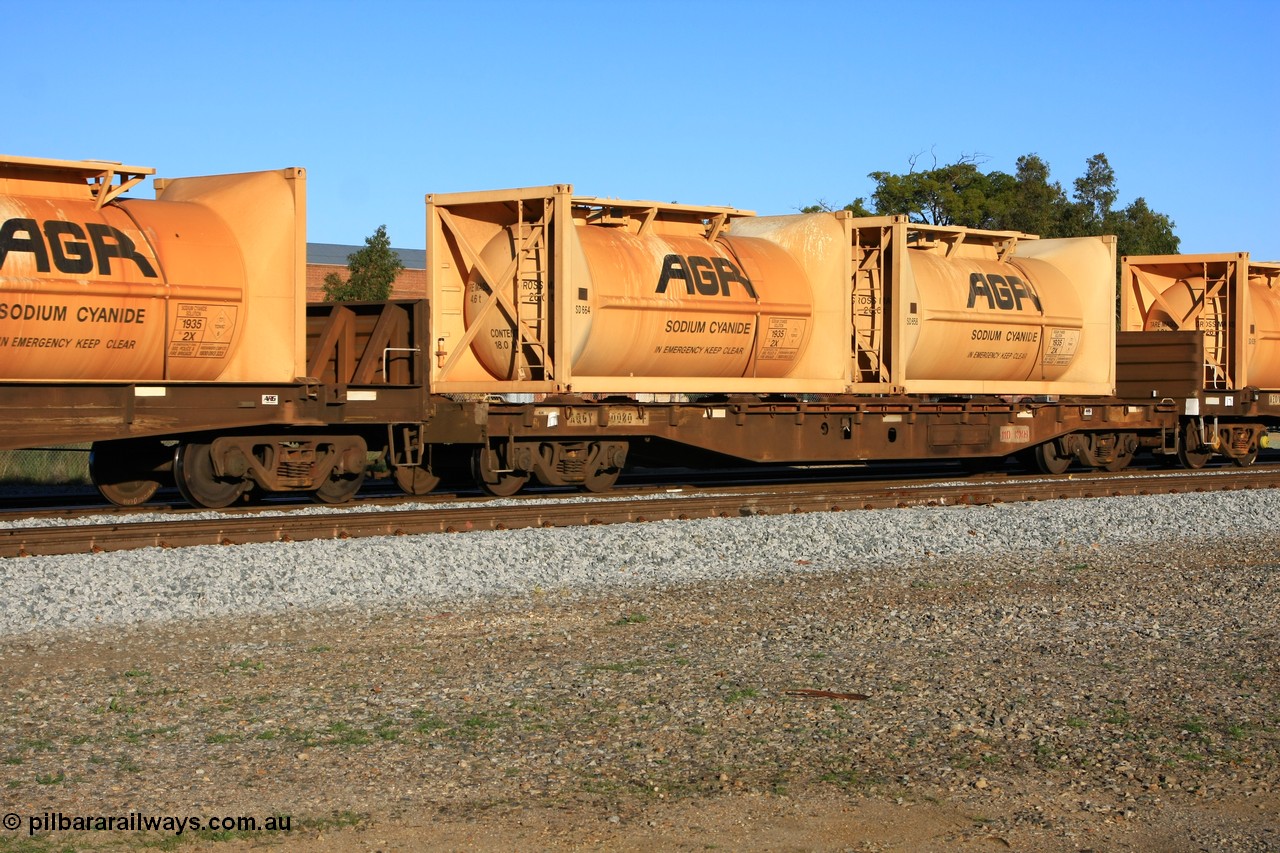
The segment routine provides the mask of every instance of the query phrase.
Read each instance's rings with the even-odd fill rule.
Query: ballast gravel
[[[183,836],[182,850],[791,850],[1260,851],[1280,849],[1280,570],[1280,492],[1263,491],[861,512],[0,560],[0,813],[19,819],[21,850],[32,815],[290,815],[290,830]],[[62,831],[37,831],[30,849],[116,850],[169,844],[162,833]]]
[[[1169,548],[1186,539],[1210,541],[1254,533],[1280,515],[1280,494],[1273,491],[1071,500],[978,507],[924,508],[621,525],[233,546],[209,546],[56,557],[30,557],[0,561],[0,584],[8,603],[0,615],[0,636],[34,631],[170,621],[234,614],[249,615],[287,610],[414,603],[473,602],[488,597],[557,589],[596,591],[628,586],[712,581],[802,571],[882,572],[937,558],[973,558],[975,572],[994,554],[1012,554],[1031,563],[1104,548]]]

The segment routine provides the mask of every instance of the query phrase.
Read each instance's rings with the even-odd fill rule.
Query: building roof
[[[347,245],[323,243],[307,243],[307,264],[347,266],[348,256],[363,247]],[[406,269],[426,269],[426,254],[424,249],[410,249],[392,248],[400,258]]]

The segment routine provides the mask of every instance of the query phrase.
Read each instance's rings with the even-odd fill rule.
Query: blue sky
[[[399,247],[424,246],[423,194],[568,182],[581,194],[737,207],[783,214],[822,199],[837,206],[872,191],[871,170],[906,171],[913,154],[943,162],[980,154],[984,168],[1013,172],[1018,155],[1037,152],[1068,191],[1090,155],[1105,152],[1117,175],[1120,207],[1139,196],[1175,221],[1183,252],[1251,251],[1255,259],[1280,259],[1280,72],[1268,44],[1280,30],[1280,2],[931,2],[643,2],[293,2],[35,3],[0,0],[7,37],[0,63],[10,84],[0,152],[28,156],[117,160],[175,176],[298,166],[308,168],[310,241],[359,244],[381,223]]]

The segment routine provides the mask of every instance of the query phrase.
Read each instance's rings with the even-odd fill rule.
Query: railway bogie
[[[473,471],[480,488],[488,494],[505,497],[515,494],[532,479],[545,486],[562,487],[580,487],[591,492],[602,492],[611,489],[626,464],[628,446],[626,441],[568,440],[542,440],[492,442],[475,450],[473,456]]]

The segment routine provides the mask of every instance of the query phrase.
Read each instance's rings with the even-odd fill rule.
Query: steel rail
[[[675,495],[659,498],[545,502],[495,506],[480,501],[464,507],[345,512],[314,515],[291,514],[282,516],[234,515],[216,519],[0,529],[0,557],[51,555],[203,545],[234,545],[295,541],[657,521],[922,506],[980,505],[1042,500],[1270,488],[1280,488],[1280,470],[1218,469],[1213,471],[1110,474],[1091,472],[1054,478],[1008,477],[961,483],[954,481],[812,483],[758,486],[707,494]]]

